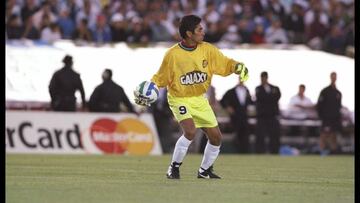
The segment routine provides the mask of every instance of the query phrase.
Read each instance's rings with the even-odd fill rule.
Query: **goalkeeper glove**
[[[239,63],[235,65],[235,74],[238,74],[240,78],[240,81],[243,82],[247,81],[249,77],[248,73],[248,69],[247,68],[244,64],[245,63]]]
[[[151,103],[149,102],[149,98],[147,98],[147,97],[140,94],[136,91],[134,91],[135,100],[134,98],[135,103],[142,106],[146,106],[149,107]]]

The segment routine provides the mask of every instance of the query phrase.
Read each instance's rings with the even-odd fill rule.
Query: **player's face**
[[[197,43],[199,43],[203,41],[205,33],[204,30],[203,26],[200,24],[199,23],[196,27],[192,36],[192,40]]]

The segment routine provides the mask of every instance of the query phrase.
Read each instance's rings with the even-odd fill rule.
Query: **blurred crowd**
[[[76,0],[6,0],[6,39],[28,39],[46,43],[52,43],[59,39],[68,39],[73,40],[79,44],[88,43],[99,44],[117,42],[139,43],[179,41],[180,37],[177,30],[179,20],[183,15],[195,14],[203,18],[203,24],[205,28],[205,41],[213,43],[220,43],[222,47],[230,47],[241,43],[258,44],[306,44],[312,49],[328,51],[332,53],[344,55],[348,49],[354,47],[354,0],[348,0],[77,0]]]

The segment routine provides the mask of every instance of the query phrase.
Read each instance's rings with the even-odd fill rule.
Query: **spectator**
[[[330,34],[325,37],[324,42],[324,50],[328,52],[336,54],[343,55],[345,54],[346,42],[346,38],[345,34],[340,26],[334,25],[331,27]]]
[[[180,19],[176,18],[178,19],[174,19],[169,27],[170,27],[171,32],[173,40],[174,41],[181,41],[181,37],[178,31],[174,28],[179,27],[180,21]]]
[[[331,82],[329,86],[325,87],[320,93],[316,107],[317,107],[318,114],[322,122],[320,137],[319,142],[320,154],[325,155],[329,153],[336,153],[340,151],[337,142],[337,133],[340,133],[342,129],[341,116],[341,109],[342,105],[341,100],[342,100],[342,96],[341,92],[337,89],[336,84],[337,75],[336,72],[332,72],[330,75]],[[327,142],[331,143],[330,144],[330,152],[328,149]]]
[[[268,72],[261,72],[261,85],[257,86],[255,90],[256,92],[256,116],[257,120],[256,131],[256,149],[257,153],[264,153],[268,150],[273,154],[279,153],[278,152],[280,144],[280,134],[279,111],[279,107],[278,103],[281,96],[280,89],[276,86],[269,84],[268,79]],[[265,141],[265,136],[268,135],[269,141],[269,148],[266,148]]]
[[[216,9],[215,4],[213,1],[209,1],[211,2],[208,2],[206,6],[206,10],[203,19],[204,17],[204,21],[205,21],[212,24],[216,23],[220,20],[220,16]]]
[[[122,14],[118,13],[117,13],[113,15],[111,19],[111,29],[112,41],[117,42],[123,41],[126,42],[128,33],[127,28],[127,23],[124,18]]]
[[[285,31],[281,26],[282,25],[280,20],[276,17],[275,17],[272,19],[271,26],[265,30],[265,40],[267,43],[276,44],[286,44],[288,43],[288,39],[287,35]]]
[[[20,15],[21,10],[20,6],[17,4],[16,0],[7,0],[6,3],[5,20],[6,23],[8,19],[13,15],[20,16],[21,14]]]
[[[53,13],[51,12],[50,5],[48,1],[43,1],[41,7],[37,12],[33,14],[33,25],[38,29],[41,31],[44,26],[44,23],[48,24],[53,23],[55,23],[57,20],[57,16]],[[45,20],[47,22],[42,22]]]
[[[144,21],[139,18],[133,18],[132,22],[132,26],[129,32],[129,37],[127,38],[127,42],[134,43],[146,43],[150,42],[151,38],[151,34],[152,32],[147,22],[148,22],[145,17]]]
[[[92,28],[92,35],[93,41],[99,44],[107,43],[111,41],[112,40],[111,31],[106,21],[106,20],[105,16],[101,15],[100,14],[97,18],[96,26]]]
[[[76,3],[82,1],[74,0],[67,0],[65,1],[60,2],[60,9],[64,9],[68,10],[70,19],[75,23],[75,27],[76,25],[76,18],[78,11],[79,13],[80,8],[79,4]],[[81,20],[80,18],[79,23]]]
[[[251,39],[251,43],[256,44],[261,44],[265,43],[264,29],[262,24],[258,23],[258,25],[257,23],[255,29],[252,33],[250,37]]]
[[[72,39],[76,41],[85,42],[91,42],[92,40],[92,36],[91,31],[88,27],[88,23],[87,19],[82,19],[80,23],[72,35]]]
[[[75,31],[76,25],[75,23],[71,18],[69,10],[66,8],[64,8],[60,10],[60,14],[57,23],[58,24],[62,34],[62,38],[65,39],[71,39],[73,32]]]
[[[41,37],[40,39],[44,42],[48,44],[51,44],[55,42],[56,41],[61,39],[61,35],[59,26],[57,24],[53,23],[49,26],[44,28],[41,33]]]
[[[300,84],[298,89],[298,93],[292,97],[291,98],[289,104],[288,110],[284,116],[290,119],[299,120],[312,119],[316,119],[317,117],[317,113],[315,107],[315,106],[310,99],[306,96],[305,95],[305,88],[306,88],[304,84]],[[301,133],[301,128],[305,128],[306,131],[305,138],[312,136],[317,135],[317,128],[313,126],[306,126],[308,127],[302,126],[304,127],[297,125],[292,125],[289,129],[289,133],[291,136],[298,135]],[[304,146],[306,151],[307,149],[310,146]],[[305,145],[309,144],[305,141]]]
[[[91,96],[90,95],[89,103],[88,107],[91,112],[127,112],[136,113],[126,94],[122,87],[115,83],[112,79],[112,70],[106,68],[102,74],[103,82],[95,88]],[[122,108],[126,106],[126,109]]]
[[[224,1],[219,5],[219,9],[220,14],[224,15],[228,15],[234,17],[239,17],[241,14],[243,9],[239,2],[236,0],[230,0],[228,1]]]
[[[273,14],[278,17],[282,24],[283,22],[284,24],[285,16],[285,9],[283,5],[278,1],[280,0],[272,0],[268,1],[260,1],[262,5],[264,10],[268,10],[272,11]]]
[[[80,74],[74,71],[72,65],[73,67],[73,61],[72,56],[66,55],[63,60],[63,62],[65,65],[64,67],[54,73],[51,79],[49,86],[49,91],[51,99],[51,108],[55,111],[76,111],[76,100],[75,93],[77,90],[80,91],[82,102],[82,107],[84,110],[86,106],[85,95],[81,78],[80,79]]]
[[[320,50],[323,46],[323,40],[325,36],[328,31],[328,16],[322,10],[321,4],[322,3],[318,2],[313,4],[313,10],[309,10],[305,15],[304,17],[305,29],[305,33],[306,41],[311,48],[313,49]]]
[[[287,31],[289,36],[290,42],[296,44],[301,44],[305,42],[305,38],[304,31],[305,33],[304,15],[304,11],[302,6],[295,2],[294,2],[292,6],[292,12],[287,16],[285,20],[284,27]]]
[[[20,39],[24,30],[24,28],[21,24],[20,17],[14,14],[13,15],[12,14],[8,20],[8,23],[6,25],[6,29],[7,39]]]
[[[21,18],[23,23],[26,22],[28,18],[38,11],[39,7],[37,5],[35,0],[26,0],[25,3],[25,4],[21,9]]]
[[[166,14],[165,12],[162,12],[158,13],[154,13],[154,21],[151,25],[152,37],[152,41],[158,42],[161,41],[172,41],[173,39],[173,35],[171,34],[175,34],[169,29],[171,29],[166,20]]]
[[[179,22],[179,20],[183,15],[183,11],[181,10],[181,6],[179,1],[176,1],[174,0],[170,2],[169,8],[167,12],[167,19],[168,17],[169,21],[173,21],[177,19]]]
[[[249,24],[253,24],[251,23],[253,22],[246,19],[241,19],[238,23],[238,34],[240,37],[240,41],[238,42],[245,43],[250,43],[251,39],[251,35],[252,25]]]
[[[228,28],[227,32],[222,35],[222,36],[219,43],[220,43],[219,46],[222,47],[227,48],[231,48],[233,47],[240,42],[240,37],[237,32],[238,32],[237,27],[236,25],[230,25]]]
[[[50,15],[44,14],[42,17],[39,28],[40,32],[41,33],[45,28],[50,27],[50,26],[52,23],[49,16]]]
[[[256,18],[254,14],[255,12],[253,8],[254,1],[244,1],[242,5],[243,9],[240,19],[245,19],[247,20],[249,25],[252,25],[247,27],[251,29],[249,31],[253,30],[255,25],[255,20]]]
[[[208,25],[208,29],[205,35],[204,40],[204,41],[212,43],[217,42],[221,39],[222,35],[219,31],[218,27],[218,23],[209,23]]]
[[[58,1],[60,0],[47,0],[49,4],[50,10],[53,14],[57,16],[59,15],[59,11],[60,7],[59,8],[59,3]]]
[[[99,14],[99,12],[95,5],[89,0],[84,0],[83,3],[83,7],[77,12],[76,19],[76,24],[80,24],[80,21],[85,18],[88,20],[88,26],[91,27],[95,27],[96,25],[97,17]]]
[[[354,22],[350,23],[350,24],[345,31],[346,39],[346,46],[349,47],[354,47],[354,34],[355,36],[354,29]]]
[[[105,18],[109,25],[109,27],[111,23],[111,19],[113,15],[112,16],[112,11],[110,5],[111,4],[105,3],[107,4],[103,5],[101,13]]]
[[[292,97],[291,98],[289,104],[289,108],[288,117],[295,119],[303,120],[304,119],[314,119],[316,116],[315,107],[311,100],[304,94],[305,92],[305,85],[300,83],[298,93]]]
[[[32,40],[38,40],[40,38],[40,34],[38,29],[34,26],[33,21],[33,17],[31,16],[30,15],[27,19],[25,26],[24,34],[23,32],[22,34],[22,38],[24,38]]]
[[[220,102],[222,106],[227,112],[229,114],[232,126],[236,133],[236,140],[237,150],[241,153],[248,153],[250,152],[249,148],[250,144],[249,139],[249,130],[248,115],[247,110],[249,105],[253,103],[251,96],[248,89],[244,84],[244,83],[239,80],[239,82],[237,85],[226,92]]]
[[[323,1],[312,1],[312,4],[310,9],[305,13],[304,20],[305,26],[308,26],[312,24],[316,21],[318,21],[318,23],[324,25],[326,28],[329,24],[329,17],[323,9],[322,2]]]
[[[271,10],[266,10],[263,15],[255,19],[259,22],[261,22],[264,28],[264,30],[266,30],[270,27],[272,23],[274,18],[277,18],[273,13]]]
[[[134,5],[136,13],[138,14],[138,16],[142,18],[145,17],[148,11],[147,8],[148,10],[148,1],[146,0],[140,0],[136,1],[136,4]],[[172,2],[176,2],[178,1],[174,1]]]

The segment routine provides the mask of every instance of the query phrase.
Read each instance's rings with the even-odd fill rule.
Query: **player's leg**
[[[183,135],[179,137],[175,145],[175,146],[170,166],[167,173],[167,177],[171,179],[179,179],[180,175],[179,168],[188,150],[189,146],[194,138],[196,133],[196,127],[189,108],[188,99],[178,98],[168,95],[169,106],[183,131]]]
[[[187,152],[188,148],[195,136],[196,132],[195,123],[194,125],[193,119],[189,118],[190,119],[186,119],[179,122],[180,126],[181,127],[183,131],[183,135],[179,137],[175,145],[175,146],[172,159],[172,163],[174,162],[178,163],[182,163],[183,160]]]
[[[220,150],[221,140],[222,136],[220,130],[218,126],[210,128],[202,128],[202,129],[206,134],[208,138],[208,141],[205,147],[205,148],[202,161],[198,173],[198,178],[220,178],[218,175],[214,174],[212,170],[212,166],[217,158],[219,154]]]
[[[184,157],[185,157],[188,150],[189,146],[194,138],[196,133],[196,130],[195,125],[193,119],[189,118],[179,122],[180,126],[181,127],[183,131],[183,135],[179,137],[175,145],[175,146],[170,166],[167,173],[167,177],[171,179],[179,179],[180,177],[179,168],[183,161]]]
[[[192,119],[188,118],[190,119],[186,119],[179,122],[180,126],[181,127],[183,131],[183,135],[179,137],[179,138],[176,143],[175,146],[172,159],[172,163],[174,162],[178,163],[182,163],[183,160],[187,152],[188,148],[195,136],[196,130],[195,125]]]
[[[221,178],[213,173],[212,170],[212,166],[214,162],[218,156],[220,150],[221,138],[222,136],[217,122],[216,117],[208,101],[205,97],[198,97],[195,102],[197,102],[193,105],[192,112],[192,116],[194,120],[195,126],[202,129],[207,136],[208,137],[208,141],[205,147],[204,152],[203,159],[200,167],[198,173],[198,178]]]

